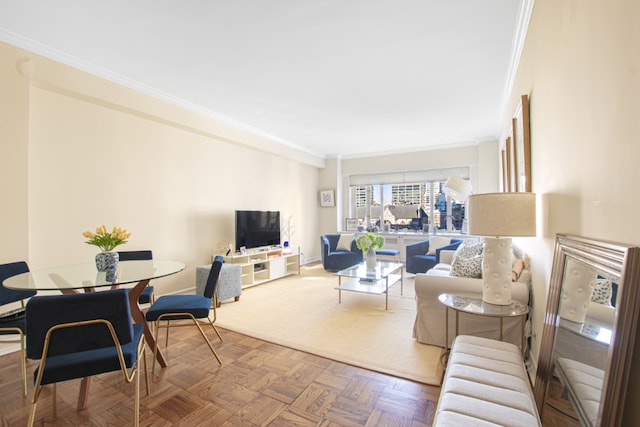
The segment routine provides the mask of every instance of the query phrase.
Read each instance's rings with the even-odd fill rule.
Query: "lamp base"
[[[512,273],[512,238],[484,238],[483,260],[483,294],[482,298],[484,302],[497,305],[510,305],[512,301],[511,299]]]

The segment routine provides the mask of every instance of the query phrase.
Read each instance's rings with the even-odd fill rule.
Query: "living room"
[[[319,260],[318,235],[338,231],[344,220],[345,190],[343,176],[357,173],[438,168],[463,165],[477,167],[478,185],[473,192],[490,192],[499,190],[499,151],[504,134],[479,145],[345,159],[321,157],[200,114],[5,42],[0,44],[1,119],[0,134],[4,162],[1,184],[5,209],[0,214],[3,238],[0,248],[2,261],[25,259],[38,268],[85,261],[95,256],[93,249],[83,244],[82,231],[106,221],[132,230],[131,249],[152,247],[162,258],[182,260],[190,273],[209,260],[212,249],[222,241],[233,241],[233,212],[237,209],[277,210],[296,221],[292,244],[300,247],[306,261]],[[639,109],[634,95],[640,92],[638,47],[640,11],[631,0],[583,3],[537,0],[534,5],[518,67],[500,122],[505,134],[522,93],[530,96],[532,187],[538,202],[538,236],[515,241],[532,258],[533,320],[533,356],[537,354],[550,275],[555,234],[561,232],[639,245],[640,231],[632,228],[638,203],[631,195],[640,173],[635,164],[640,133],[636,124]],[[337,207],[319,208],[318,190],[336,189]],[[631,424],[640,418],[640,409],[633,404],[640,392],[634,383],[626,410]],[[185,281],[171,276],[162,282],[167,292],[179,292]],[[631,377],[639,376],[640,364],[635,363]]]

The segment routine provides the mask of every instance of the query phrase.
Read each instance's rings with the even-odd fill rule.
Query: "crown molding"
[[[323,160],[327,158],[324,155],[286,140],[281,139],[262,130],[249,125],[165,92],[156,89],[138,81],[131,79],[50,47],[2,28],[0,28],[0,40],[12,45],[85,72],[174,105],[181,108],[224,123],[239,129]]]
[[[523,0],[519,11],[516,29],[513,41],[511,58],[504,89],[501,109],[501,113],[499,118],[500,122],[498,128],[501,128],[503,119],[506,113],[515,80],[517,74],[522,53],[526,39],[527,33],[533,10],[535,0]]]

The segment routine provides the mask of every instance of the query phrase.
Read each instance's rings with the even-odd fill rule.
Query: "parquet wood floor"
[[[145,396],[143,379],[141,383],[141,426],[318,426],[325,427],[348,426],[431,426],[440,388],[417,383],[347,365],[221,329],[224,342],[214,341],[213,332],[207,331],[224,364],[219,366],[195,328],[172,328],[167,355],[169,366],[163,370],[156,366],[156,375],[152,378],[149,364],[151,395]],[[58,419],[54,424],[51,419],[51,392],[45,388],[39,400],[35,425],[75,426],[79,425],[112,426],[132,425],[134,387],[124,382],[120,373],[110,373],[94,377],[91,384],[88,409],[76,411],[79,380],[58,384]],[[28,361],[29,397],[22,399],[19,364],[19,352],[0,357],[0,417],[3,426],[26,426],[33,389],[31,377],[37,362]],[[147,357],[151,363],[150,350]]]

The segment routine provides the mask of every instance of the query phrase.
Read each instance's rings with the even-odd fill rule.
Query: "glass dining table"
[[[185,263],[175,261],[151,260],[137,260],[135,261],[119,261],[116,273],[98,272],[94,263],[61,266],[28,272],[13,276],[3,281],[3,285],[8,288],[18,290],[53,291],[59,291],[66,294],[82,292],[93,292],[103,288],[115,289],[121,285],[135,284],[129,292],[129,299],[131,315],[134,322],[143,324],[145,340],[151,349],[155,346],[155,340],[144,314],[138,302],[138,297],[151,280],[175,274],[185,269]],[[82,383],[77,408],[82,409],[86,407],[89,384],[89,379],[85,378]],[[166,367],[167,363],[164,355],[158,347],[157,359],[162,367]]]

